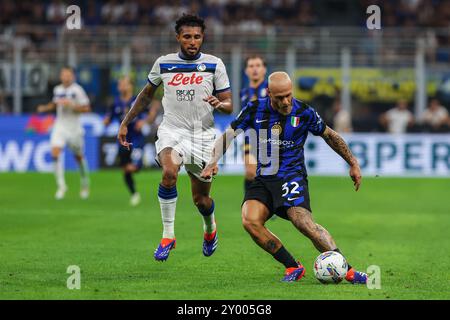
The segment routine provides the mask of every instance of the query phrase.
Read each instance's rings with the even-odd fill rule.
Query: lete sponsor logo
[[[201,84],[203,80],[203,76],[197,76],[195,72],[191,75],[184,76],[183,73],[176,73],[172,78],[170,82],[168,82],[168,85],[173,86],[186,85],[191,84]]]

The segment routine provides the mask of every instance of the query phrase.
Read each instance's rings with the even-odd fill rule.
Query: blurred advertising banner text
[[[364,175],[369,176],[377,175],[384,176],[421,176],[450,177],[450,134],[413,134],[395,135],[380,133],[355,133],[342,135],[359,161]],[[52,170],[52,162],[50,154],[49,134],[53,123],[53,116],[0,116],[0,172],[15,171],[19,172],[30,171],[48,172]],[[98,114],[82,115],[82,122],[86,133],[85,140],[86,155],[91,169],[108,168],[118,167],[116,158],[118,147],[115,137],[117,123],[105,128],[102,122],[102,116]],[[305,145],[305,159],[309,175],[327,175],[346,176],[348,172],[347,164],[329,148],[321,138],[310,135]],[[227,174],[240,174],[244,171],[242,149],[243,135],[240,135],[231,146],[220,166],[221,172]],[[147,134],[147,143],[145,147],[144,166],[149,167],[155,167],[154,134]],[[217,136],[227,127],[233,118],[232,116],[216,115]],[[69,170],[76,170],[76,164],[71,156],[66,155],[66,163]]]

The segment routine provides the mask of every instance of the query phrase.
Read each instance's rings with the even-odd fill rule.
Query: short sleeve
[[[161,80],[160,65],[160,58],[158,58],[155,62],[149,74],[148,75],[148,82],[155,87],[157,87],[161,84],[162,78]]]
[[[240,129],[245,131],[248,127],[250,127],[251,123],[252,103],[250,102],[244,107],[235,119],[231,122],[230,126],[233,130],[237,130]]]
[[[308,131],[309,131],[314,135],[318,136],[322,135],[326,128],[326,124],[325,123],[320,116],[317,111],[312,108],[313,107],[308,107],[307,111],[309,115],[308,127]]]
[[[248,91],[247,88],[243,88],[242,90],[241,88],[240,94],[241,106],[242,108],[246,106],[249,101]]]
[[[79,105],[89,105],[90,103],[90,101],[84,89],[80,86],[78,86],[78,88],[76,92],[76,103]]]
[[[220,58],[219,58],[217,63],[216,70],[214,74],[214,83],[215,91],[218,93],[226,91],[230,89],[230,84],[225,65],[224,64]]]

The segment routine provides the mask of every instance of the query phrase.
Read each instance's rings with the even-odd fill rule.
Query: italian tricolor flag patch
[[[291,123],[292,127],[296,127],[299,126],[300,122],[300,117],[293,117],[292,115],[291,119]]]

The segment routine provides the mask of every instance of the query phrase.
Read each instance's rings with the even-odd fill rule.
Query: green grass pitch
[[[268,226],[282,241],[287,249],[307,267],[306,277],[296,283],[280,283],[284,268],[255,244],[241,226],[240,216],[243,182],[241,176],[218,176],[214,181],[212,195],[215,199],[220,246],[212,257],[207,258],[202,255],[202,218],[192,203],[188,178],[182,174],[179,179],[176,224],[177,246],[166,263],[158,263],[153,260],[152,254],[160,239],[162,227],[156,193],[161,172],[142,172],[137,177],[137,186],[144,200],[138,208],[131,208],[128,204],[129,197],[119,171],[106,171],[91,174],[92,193],[89,200],[83,201],[78,198],[78,174],[67,173],[69,190],[64,201],[53,200],[55,188],[52,174],[30,173],[0,173],[0,299],[450,299],[450,238],[448,234],[450,225],[449,179],[423,179],[365,178],[360,191],[355,194],[350,178],[310,177],[311,204],[316,221],[328,229],[351,264],[363,271],[370,265],[378,265],[381,269],[381,289],[370,290],[366,287],[343,283],[336,285],[322,285],[313,277],[312,264],[318,253],[307,239],[294,229],[290,222],[280,219],[268,222]],[[81,269],[81,290],[68,290],[66,286],[68,265],[78,265]]]

